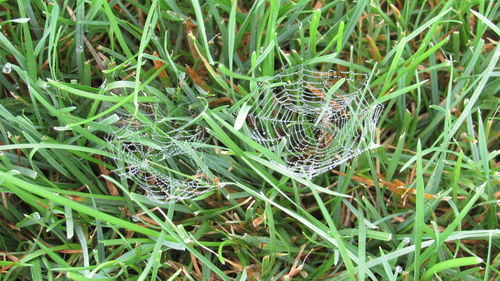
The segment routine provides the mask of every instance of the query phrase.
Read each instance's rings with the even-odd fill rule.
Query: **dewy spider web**
[[[146,192],[146,196],[155,201],[180,200],[192,198],[203,194],[213,189],[214,185],[210,183],[204,171],[196,171],[192,177],[188,179],[175,169],[169,167],[177,166],[181,156],[194,152],[204,138],[204,132],[202,128],[183,119],[170,117],[155,107],[143,105],[136,115],[125,112],[118,113],[119,121],[115,124],[117,127],[108,139],[117,168],[115,172],[121,177],[131,180]]]
[[[283,163],[275,163],[297,175],[309,178],[321,174],[367,150],[372,146],[377,122],[383,106],[378,104],[367,86],[367,76],[363,74],[331,71],[327,72],[308,71],[303,68],[296,72],[288,74],[279,74],[260,84],[260,91],[252,98],[253,104],[248,114],[247,123],[251,131],[250,137],[282,157]]]

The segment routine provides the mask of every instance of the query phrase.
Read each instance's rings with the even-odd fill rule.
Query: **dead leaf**
[[[109,191],[110,195],[115,196],[120,196],[120,195],[117,189],[114,185],[114,184],[109,181],[105,179],[106,185]],[[102,165],[98,165],[98,167],[102,175],[109,176],[110,172]],[[95,158],[102,162],[103,160],[101,156],[99,155],[95,155]]]
[[[207,78],[201,76],[199,71],[197,71],[193,70],[190,66],[186,65],[186,72],[188,75],[193,81],[193,82],[207,92],[211,91],[210,90],[208,86],[206,85],[205,81]]]
[[[162,61],[158,60],[153,60],[153,64],[155,69],[157,70],[161,68],[164,64]],[[164,79],[168,78],[168,75],[166,71],[164,70],[162,70],[159,75],[160,79]],[[159,59],[159,54],[155,51],[153,52],[153,56],[158,57]]]

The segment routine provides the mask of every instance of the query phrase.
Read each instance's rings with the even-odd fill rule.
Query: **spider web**
[[[128,179],[134,182],[145,191],[147,197],[154,201],[183,200],[199,196],[211,190],[215,187],[207,178],[205,171],[193,171],[186,162],[190,162],[190,155],[198,148],[205,138],[205,133],[203,129],[195,124],[183,118],[170,117],[164,112],[153,106],[147,105],[142,105],[141,110],[134,114],[124,111],[118,113],[119,121],[115,124],[116,126],[108,140],[117,168],[115,172],[118,176]],[[187,169],[191,176],[179,172],[179,165]],[[184,112],[181,116],[189,116],[190,112]]]
[[[378,104],[367,86],[367,75],[358,73],[333,71],[321,72],[307,70],[302,68],[296,72],[287,74],[279,74],[260,84],[260,91],[252,98],[253,102],[247,118],[247,124],[250,129],[250,137],[282,157],[283,163],[273,162],[297,175],[310,178],[325,172],[353,158],[372,147],[377,122],[381,113],[382,106]]]

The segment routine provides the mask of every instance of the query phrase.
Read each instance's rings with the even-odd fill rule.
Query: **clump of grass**
[[[499,233],[497,218],[498,194],[498,111],[499,5],[494,1],[252,1],[120,1],[21,1],[0,1],[0,94],[0,280],[53,280],[60,277],[72,280],[426,280],[496,280],[498,276]],[[337,70],[366,73],[371,77],[369,87],[384,108],[376,137],[381,146],[313,179],[304,179],[272,164],[277,156],[247,137],[244,126],[238,131],[234,125],[250,95],[258,90],[259,82],[285,69],[301,66],[319,71]],[[135,182],[118,177],[107,137],[114,112],[127,108],[132,111],[145,102],[173,111],[180,104],[189,104],[197,119],[196,124],[207,129],[207,141],[202,150],[193,150],[187,157],[196,160],[171,163],[173,170],[191,171],[206,170],[217,188],[192,200],[160,202],[147,198]]]

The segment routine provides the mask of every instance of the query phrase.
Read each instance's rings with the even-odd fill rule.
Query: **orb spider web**
[[[206,171],[200,170],[193,170],[187,163],[191,162],[189,155],[196,151],[206,138],[205,130],[187,118],[193,112],[183,112],[180,117],[170,116],[156,106],[142,104],[139,110],[133,113],[123,110],[117,113],[119,119],[113,131],[107,139],[117,168],[114,172],[120,177],[130,180],[138,185],[152,201],[161,202],[171,200],[184,200],[199,196],[214,189],[215,185],[208,179]],[[189,172],[191,176],[181,172],[180,166]]]
[[[381,113],[382,107],[375,99],[367,86],[367,75],[353,72],[331,71],[325,72],[313,71],[302,68],[295,72],[276,75],[259,84],[259,91],[250,99],[251,107],[248,114],[247,124],[250,129],[250,137],[280,156],[282,163],[272,162],[299,176],[310,178],[323,173],[353,158],[372,147],[378,119]]]

